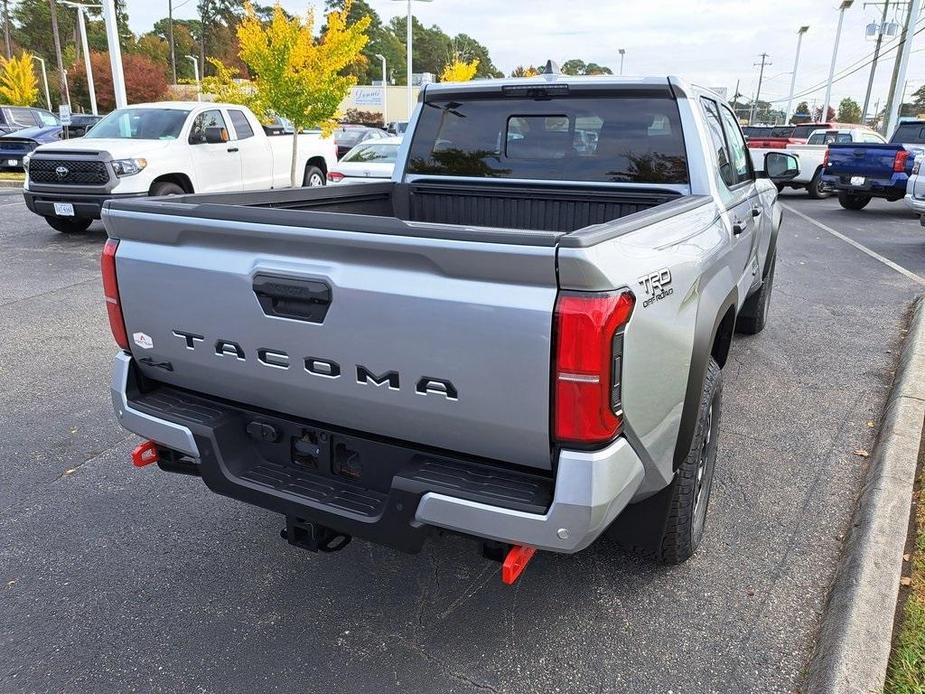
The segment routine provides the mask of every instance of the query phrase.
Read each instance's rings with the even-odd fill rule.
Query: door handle
[[[259,274],[253,279],[253,290],[260,305],[266,315],[322,324],[332,301],[332,291],[330,285],[322,280],[312,279],[300,279]]]
[[[751,210],[752,217],[756,218],[760,216],[762,214],[762,210],[760,207],[756,207]]]
[[[745,227],[744,223],[740,220],[733,220],[732,231],[734,236],[740,236],[744,231]]]
[[[235,147],[231,147],[226,150],[229,152],[238,152],[239,150],[239,148]]]

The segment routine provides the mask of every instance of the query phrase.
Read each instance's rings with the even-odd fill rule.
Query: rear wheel
[[[626,508],[610,529],[617,542],[637,553],[648,556],[666,564],[680,564],[692,556],[702,541],[717,456],[717,437],[720,421],[722,397],[722,370],[712,357],[708,364],[700,401],[696,426],[688,453],[676,472],[673,480],[669,486],[654,496]]]
[[[308,187],[317,187],[326,185],[326,180],[323,172],[319,167],[312,165],[308,165],[306,168],[303,180],[303,186]]]
[[[871,200],[871,196],[867,195],[843,192],[839,192],[838,195],[839,204],[845,209],[852,210],[862,210]]]
[[[816,173],[811,181],[807,186],[808,195],[810,199],[823,199],[829,197],[831,193],[824,185],[822,179],[822,169],[820,168]]]
[[[86,231],[92,223],[93,220],[88,218],[82,218],[66,219],[58,217],[46,216],[45,221],[55,230],[62,233],[78,233]]]

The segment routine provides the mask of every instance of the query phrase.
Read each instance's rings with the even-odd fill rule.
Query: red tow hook
[[[504,584],[511,585],[515,583],[523,572],[537,551],[535,548],[526,546],[514,546],[508,552],[502,564],[502,580]]]
[[[147,440],[135,447],[131,454],[131,457],[133,466],[140,468],[159,461],[159,455],[156,442]]]

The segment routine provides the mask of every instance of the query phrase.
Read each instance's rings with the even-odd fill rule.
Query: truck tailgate
[[[552,316],[556,295],[555,244],[539,235],[537,245],[478,242],[225,221],[113,209],[104,215],[108,232],[119,241],[116,263],[120,297],[132,352],[146,376],[165,383],[341,428],[538,468],[550,468],[549,400]],[[357,215],[357,229],[371,220]]]
[[[893,173],[893,169],[896,152],[903,147],[897,144],[859,144],[833,144],[829,146],[829,163],[825,173],[831,176],[858,176],[868,178],[890,179]]]

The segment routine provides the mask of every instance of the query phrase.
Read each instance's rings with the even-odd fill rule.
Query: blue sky
[[[495,64],[507,73],[518,64],[576,57],[617,68],[619,47],[626,48],[625,74],[676,74],[709,86],[726,86],[731,94],[737,80],[741,80],[740,91],[751,96],[757,83],[759,53],[768,52],[772,64],[766,70],[762,98],[778,99],[787,97],[796,46],[796,31],[801,24],[811,26],[804,40],[797,80],[798,94],[826,81],[837,23],[839,3],[834,0],[710,1],[649,0],[645,2],[574,0],[567,2],[543,0],[436,0],[414,3],[415,14],[425,25],[437,24],[449,34],[468,33],[488,46]],[[858,0],[846,13],[836,70],[866,59],[875,46],[864,38],[864,27],[879,16],[880,11]],[[132,29],[137,33],[149,30],[154,21],[167,15],[167,0],[126,0]],[[848,95],[862,101],[870,68],[866,67],[833,86],[833,104]],[[907,94],[925,83],[925,30],[914,41]],[[887,56],[878,70],[872,101],[886,96],[894,53]],[[406,12],[406,3],[389,0],[369,0],[383,19]],[[292,13],[303,13],[311,4],[320,9],[323,1],[285,0],[281,4]],[[196,0],[177,0],[176,17],[195,17]],[[805,98],[821,103],[825,89],[819,89]]]

